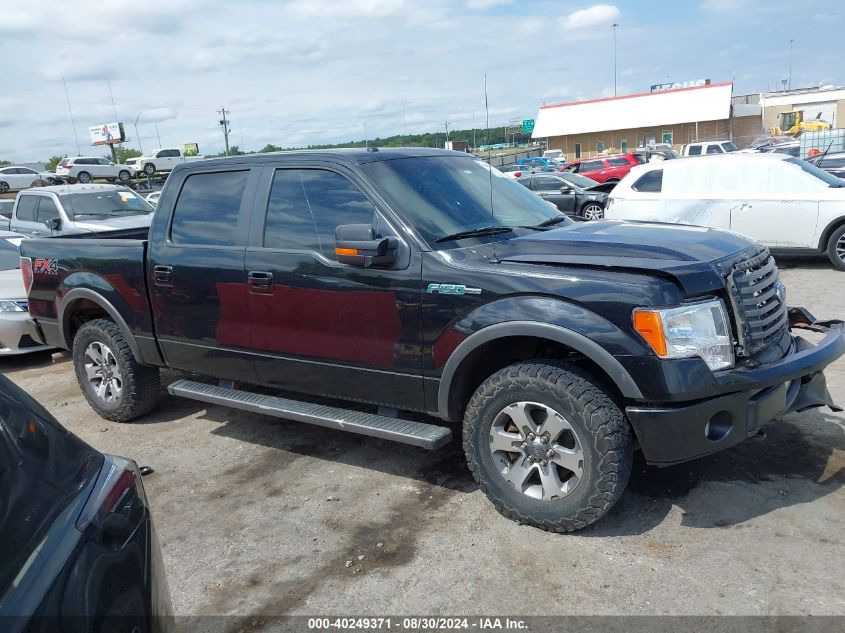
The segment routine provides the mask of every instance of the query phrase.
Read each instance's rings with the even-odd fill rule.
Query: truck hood
[[[20,269],[14,269],[12,270],[4,270],[0,271],[0,300],[15,299],[25,299],[27,295],[25,290]]]
[[[736,233],[709,228],[658,223],[643,223],[607,220],[572,224],[542,233],[535,233],[495,244],[495,259],[502,262],[516,262],[552,266],[581,266],[623,269],[673,277],[689,296],[724,289],[724,282],[719,264],[759,251],[763,247]]]
[[[149,227],[151,223],[153,214],[137,215],[111,218],[105,219],[74,221],[73,224],[79,231],[86,232],[92,232]]]

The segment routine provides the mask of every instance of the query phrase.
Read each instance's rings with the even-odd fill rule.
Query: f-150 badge
[[[427,286],[427,293],[433,294],[456,295],[463,295],[467,294],[478,295],[483,291],[479,288],[467,287],[465,285],[451,284],[442,284],[432,283]]]

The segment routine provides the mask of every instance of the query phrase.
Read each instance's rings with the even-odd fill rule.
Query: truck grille
[[[784,287],[779,278],[779,273],[774,260],[766,248],[755,255],[736,264],[727,277],[737,324],[740,349],[738,351],[739,356],[752,356],[766,348],[769,343],[779,338],[788,327],[788,318]]]

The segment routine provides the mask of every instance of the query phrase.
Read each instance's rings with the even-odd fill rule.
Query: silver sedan
[[[20,269],[19,245],[25,237],[16,233],[0,230],[0,356],[14,355],[43,350],[51,348],[39,344],[27,334],[27,325],[28,315],[26,293]]]

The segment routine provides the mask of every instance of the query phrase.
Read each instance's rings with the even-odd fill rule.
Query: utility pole
[[[787,86],[787,90],[791,90],[792,63],[792,55],[794,39],[789,39],[789,52],[788,73]]]
[[[155,124],[157,137],[159,148],[163,147],[162,146],[159,132],[158,125],[157,123]]]
[[[447,119],[444,123],[445,129],[445,138],[447,143],[448,143],[449,137],[449,123]]]
[[[368,119],[363,122],[363,128],[365,145],[365,149],[368,149],[367,125],[370,119]]]
[[[618,96],[617,91],[617,55],[616,34],[616,30],[619,25],[618,23],[612,23],[613,35],[613,57],[614,79],[614,97]]]
[[[71,121],[74,134],[77,151],[77,155],[81,155],[81,151],[77,132],[74,118],[71,107],[66,81],[65,81],[64,77],[62,78],[68,106]]]
[[[476,145],[476,132],[475,117],[475,113],[474,110],[472,114],[473,128],[473,151],[475,151]]]
[[[226,115],[231,113],[224,108],[226,107],[221,107],[221,110],[215,111],[219,114],[223,116],[219,123],[223,128],[225,148],[225,153],[227,157],[229,154],[229,121]]]

